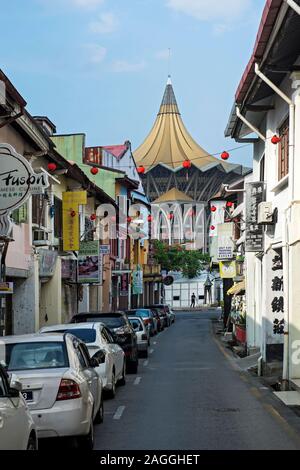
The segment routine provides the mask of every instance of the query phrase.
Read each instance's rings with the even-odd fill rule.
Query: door
[[[9,386],[6,378],[2,370],[0,368],[0,450],[23,450],[27,448],[28,432],[28,422],[27,413],[23,399],[20,397],[13,398],[9,396]]]
[[[115,343],[114,339],[109,331],[105,328],[103,328],[102,332],[103,336],[108,344],[111,351],[113,355],[113,358],[115,366],[116,374],[116,378],[117,380],[121,377],[123,370],[124,353],[121,347]]]

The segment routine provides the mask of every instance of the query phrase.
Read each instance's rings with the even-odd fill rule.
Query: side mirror
[[[90,361],[90,366],[93,368],[95,368],[99,366],[99,361],[95,356],[91,358]]]
[[[97,366],[99,366],[101,364],[105,363],[105,352],[102,350],[100,350],[95,353],[96,354],[92,357],[92,361],[93,359],[97,361]]]
[[[18,378],[15,374],[10,375],[9,384],[10,389],[16,390],[18,393],[22,391],[22,384]]]

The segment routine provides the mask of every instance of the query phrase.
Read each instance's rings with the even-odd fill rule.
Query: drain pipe
[[[289,383],[289,327],[290,323],[289,314],[289,291],[285,292],[289,287],[289,232],[288,234],[289,226],[289,217],[290,209],[288,208],[285,212],[285,225],[283,235],[283,259],[285,267],[284,273],[284,293],[285,311],[284,318],[285,322],[284,335],[283,371],[282,382],[282,389],[287,391]],[[255,72],[259,77],[263,81],[279,96],[289,105],[289,166],[289,172],[290,176],[289,181],[289,196],[291,203],[294,199],[294,162],[295,154],[294,150],[295,142],[295,106],[292,100],[283,92],[267,77],[261,72],[257,63],[255,65]],[[296,5],[299,10],[300,11],[299,5]],[[290,4],[291,0],[286,1]]]
[[[300,6],[293,0],[284,0],[299,16],[300,14]]]

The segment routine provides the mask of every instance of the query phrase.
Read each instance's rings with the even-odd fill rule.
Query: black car
[[[93,322],[100,322],[104,324],[113,332],[116,343],[124,350],[126,361],[126,368],[128,372],[137,373],[138,365],[138,356],[137,337],[130,323],[126,314],[122,312],[109,313],[95,312],[89,313],[80,313],[73,316],[70,323]]]

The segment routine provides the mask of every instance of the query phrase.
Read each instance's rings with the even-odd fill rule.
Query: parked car
[[[169,314],[171,322],[171,324],[175,323],[175,319],[176,319],[175,313],[171,308],[170,306],[169,308]]]
[[[21,384],[14,375],[9,376],[4,368],[0,364],[0,450],[38,450],[38,444],[36,428],[34,421],[30,413],[26,402],[21,392],[22,386]]]
[[[137,337],[128,319],[127,315],[123,312],[108,313],[96,312],[90,313],[80,313],[73,316],[70,323],[95,322],[100,322],[104,324],[113,332],[116,343],[120,345],[124,351],[126,359],[126,371],[134,373],[137,373],[138,367],[138,358]]]
[[[49,332],[68,332],[81,339],[87,345],[90,356],[96,358],[99,362],[99,366],[95,368],[102,381],[103,388],[107,393],[110,398],[114,398],[116,393],[116,384],[125,385],[126,381],[126,373],[125,354],[123,350],[115,341],[111,333],[103,323],[92,323],[70,324],[64,324],[45,327],[40,330],[40,333]]]
[[[153,314],[156,319],[157,325],[157,331],[160,332],[164,330],[164,320],[162,316],[160,316],[159,311],[159,309],[151,308],[151,310]]]
[[[86,345],[78,338],[68,333],[62,334],[58,333],[52,334],[43,333],[18,336],[8,336],[0,339],[5,345],[5,359],[7,370],[17,374],[22,384],[22,392],[34,420],[39,438],[70,436],[74,437],[79,447],[92,450],[94,441],[93,422],[103,422],[103,411],[102,388],[101,380],[95,370],[98,365],[98,360],[90,358]]]
[[[126,313],[129,316],[138,316],[143,319],[144,323],[149,331],[149,335],[152,336],[156,335],[158,331],[157,321],[156,318],[151,310],[152,309],[144,308],[139,308],[135,309],[127,310]]]
[[[164,328],[168,327],[170,323],[170,320],[168,316],[167,312],[162,304],[159,304],[155,305],[146,306],[143,308],[148,308],[152,310],[155,309],[158,313],[159,315]]]
[[[142,318],[138,316],[129,316],[128,318],[137,336],[137,340],[139,355],[146,358],[148,357],[148,348],[150,344],[149,342],[149,338],[145,323],[144,322]]]

